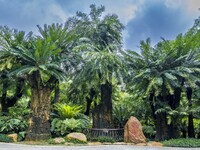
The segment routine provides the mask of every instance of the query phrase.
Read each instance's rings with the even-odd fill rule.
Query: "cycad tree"
[[[19,43],[16,43],[16,45],[11,45],[9,40],[5,39],[3,35],[1,38],[1,42],[0,57],[9,59],[11,58],[16,60],[16,62],[20,64],[10,72],[10,76],[23,76],[28,83],[31,89],[31,108],[32,112],[29,121],[29,127],[27,133],[26,140],[36,140],[45,139],[49,138],[50,134],[50,121],[49,123],[50,107],[51,101],[50,96],[56,82],[61,81],[66,79],[66,71],[64,67],[64,62],[68,61],[66,57],[64,59],[60,53],[64,53],[70,52],[68,46],[72,44],[73,40],[73,34],[60,25],[54,25],[48,26],[45,25],[43,29],[40,26],[39,29],[41,36],[36,37],[32,36],[28,36],[27,39],[25,34],[22,36],[23,42]],[[16,38],[15,35],[9,35],[14,39]]]
[[[165,41],[158,43],[156,47],[152,48],[150,45],[150,38],[146,42],[142,41],[141,44],[141,54],[138,54],[132,51],[128,51],[127,61],[129,69],[133,71],[129,73],[132,74],[134,88],[138,90],[147,97],[151,106],[152,111],[155,122],[156,128],[156,138],[159,140],[163,140],[169,138],[174,138],[179,136],[179,132],[177,126],[179,122],[177,116],[174,117],[169,125],[167,119],[167,105],[173,110],[178,108],[180,103],[181,97],[182,88],[186,80],[191,83],[196,82],[198,69],[197,51],[187,50],[180,47],[175,46],[178,40],[174,43],[170,41]],[[194,66],[194,61],[196,63]]]
[[[81,82],[82,79],[87,82],[88,82],[92,90],[93,90],[100,95],[100,99],[94,103],[93,120],[93,127],[98,128],[108,128],[112,127],[112,80],[114,76],[119,78],[120,72],[120,68],[123,68],[122,58],[120,54],[121,48],[121,43],[122,41],[121,34],[123,26],[119,21],[117,15],[110,15],[102,16],[105,9],[103,6],[97,7],[94,5],[90,5],[91,10],[89,15],[81,12],[77,12],[77,16],[74,19],[77,26],[75,27],[79,28],[79,32],[81,36],[86,38],[85,41],[87,45],[85,49],[81,49],[82,56],[83,60],[82,67],[79,73],[75,79]]]

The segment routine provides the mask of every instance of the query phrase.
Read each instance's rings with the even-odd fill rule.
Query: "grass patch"
[[[164,146],[171,147],[185,147],[189,148],[200,147],[200,139],[188,138],[185,139],[183,138],[179,139],[172,139],[162,142]]]
[[[99,137],[91,139],[89,140],[92,141],[98,142],[105,143],[103,142],[115,143],[116,141],[114,138],[110,137],[103,136],[99,136]]]

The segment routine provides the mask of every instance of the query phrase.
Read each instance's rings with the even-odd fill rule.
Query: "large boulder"
[[[127,143],[136,143],[134,144],[141,143],[146,143],[146,138],[143,133],[142,128],[142,126],[138,119],[132,116],[131,116],[129,120],[127,122],[124,128],[124,142]]]
[[[67,135],[67,139],[73,139],[78,140],[83,142],[87,142],[87,138],[86,138],[85,134],[81,133],[73,132],[75,133],[71,133]]]

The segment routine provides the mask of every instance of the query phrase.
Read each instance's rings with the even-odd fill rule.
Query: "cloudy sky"
[[[200,0],[0,0],[0,25],[6,25],[10,27],[15,28],[29,32],[29,31],[33,31],[37,33],[36,25],[40,24],[39,25],[55,23],[64,23],[68,17],[75,15],[76,11],[80,11],[88,13],[90,4],[103,5],[106,7],[106,13],[113,13],[118,15],[121,21],[126,27],[123,33],[124,41],[124,48],[127,49],[137,50],[139,45],[140,40],[144,40],[149,37],[152,39],[152,43],[154,44],[160,40],[160,37],[164,37],[166,39],[174,39],[178,33],[185,33],[193,24],[195,19],[200,15],[200,11],[197,9],[200,8]]]

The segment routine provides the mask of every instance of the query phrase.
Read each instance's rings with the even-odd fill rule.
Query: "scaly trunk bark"
[[[161,113],[157,113],[156,116],[156,138],[155,136],[156,140],[161,141],[168,139],[168,131],[167,118],[166,113],[162,112]]]
[[[168,135],[169,133],[168,137],[171,138],[179,138],[180,136],[181,130],[180,132],[179,127],[181,120],[180,121],[179,116],[172,116],[170,125],[169,126],[169,131]],[[180,104],[181,96],[181,88],[176,88],[174,91],[174,95],[169,95],[168,98],[169,103],[168,103],[172,110],[174,110],[178,108]]]
[[[149,99],[148,99],[151,107],[152,115],[155,123],[156,121],[156,113],[155,115],[156,109],[154,103],[154,93],[152,93],[154,92],[150,93]]]
[[[51,102],[50,97],[51,93],[51,89],[46,87],[40,87],[40,89],[31,88],[32,95],[31,98],[31,107],[32,113],[28,123],[29,123],[29,126],[26,137],[26,140],[32,141],[49,139],[51,135],[50,132],[50,124],[49,120],[50,116],[50,106]]]
[[[194,138],[195,137],[194,126],[193,120],[193,116],[192,112],[190,112],[188,118],[188,137],[190,138]],[[186,91],[187,92],[187,96],[189,109],[193,108],[192,107],[192,88],[190,87],[188,87]]]
[[[1,102],[1,106],[3,114],[6,114],[8,112],[7,101],[7,95],[8,81],[6,80],[7,78],[7,76],[5,75],[0,76],[2,77],[2,82],[3,80],[2,85],[2,91]]]
[[[112,116],[112,84],[108,82],[105,82],[107,83],[101,85],[101,100],[99,104],[96,103],[93,112],[93,128],[111,128],[113,127]]]
[[[53,89],[53,87],[45,85],[43,85],[43,84],[40,77],[39,72],[35,72],[29,79],[29,83],[31,87],[31,110],[32,112],[29,119],[29,125],[26,137],[26,140],[30,141],[45,140],[50,138],[51,137],[50,128],[50,112],[51,100],[51,96],[50,96]],[[47,83],[55,83],[55,79],[54,81],[52,76]]]

